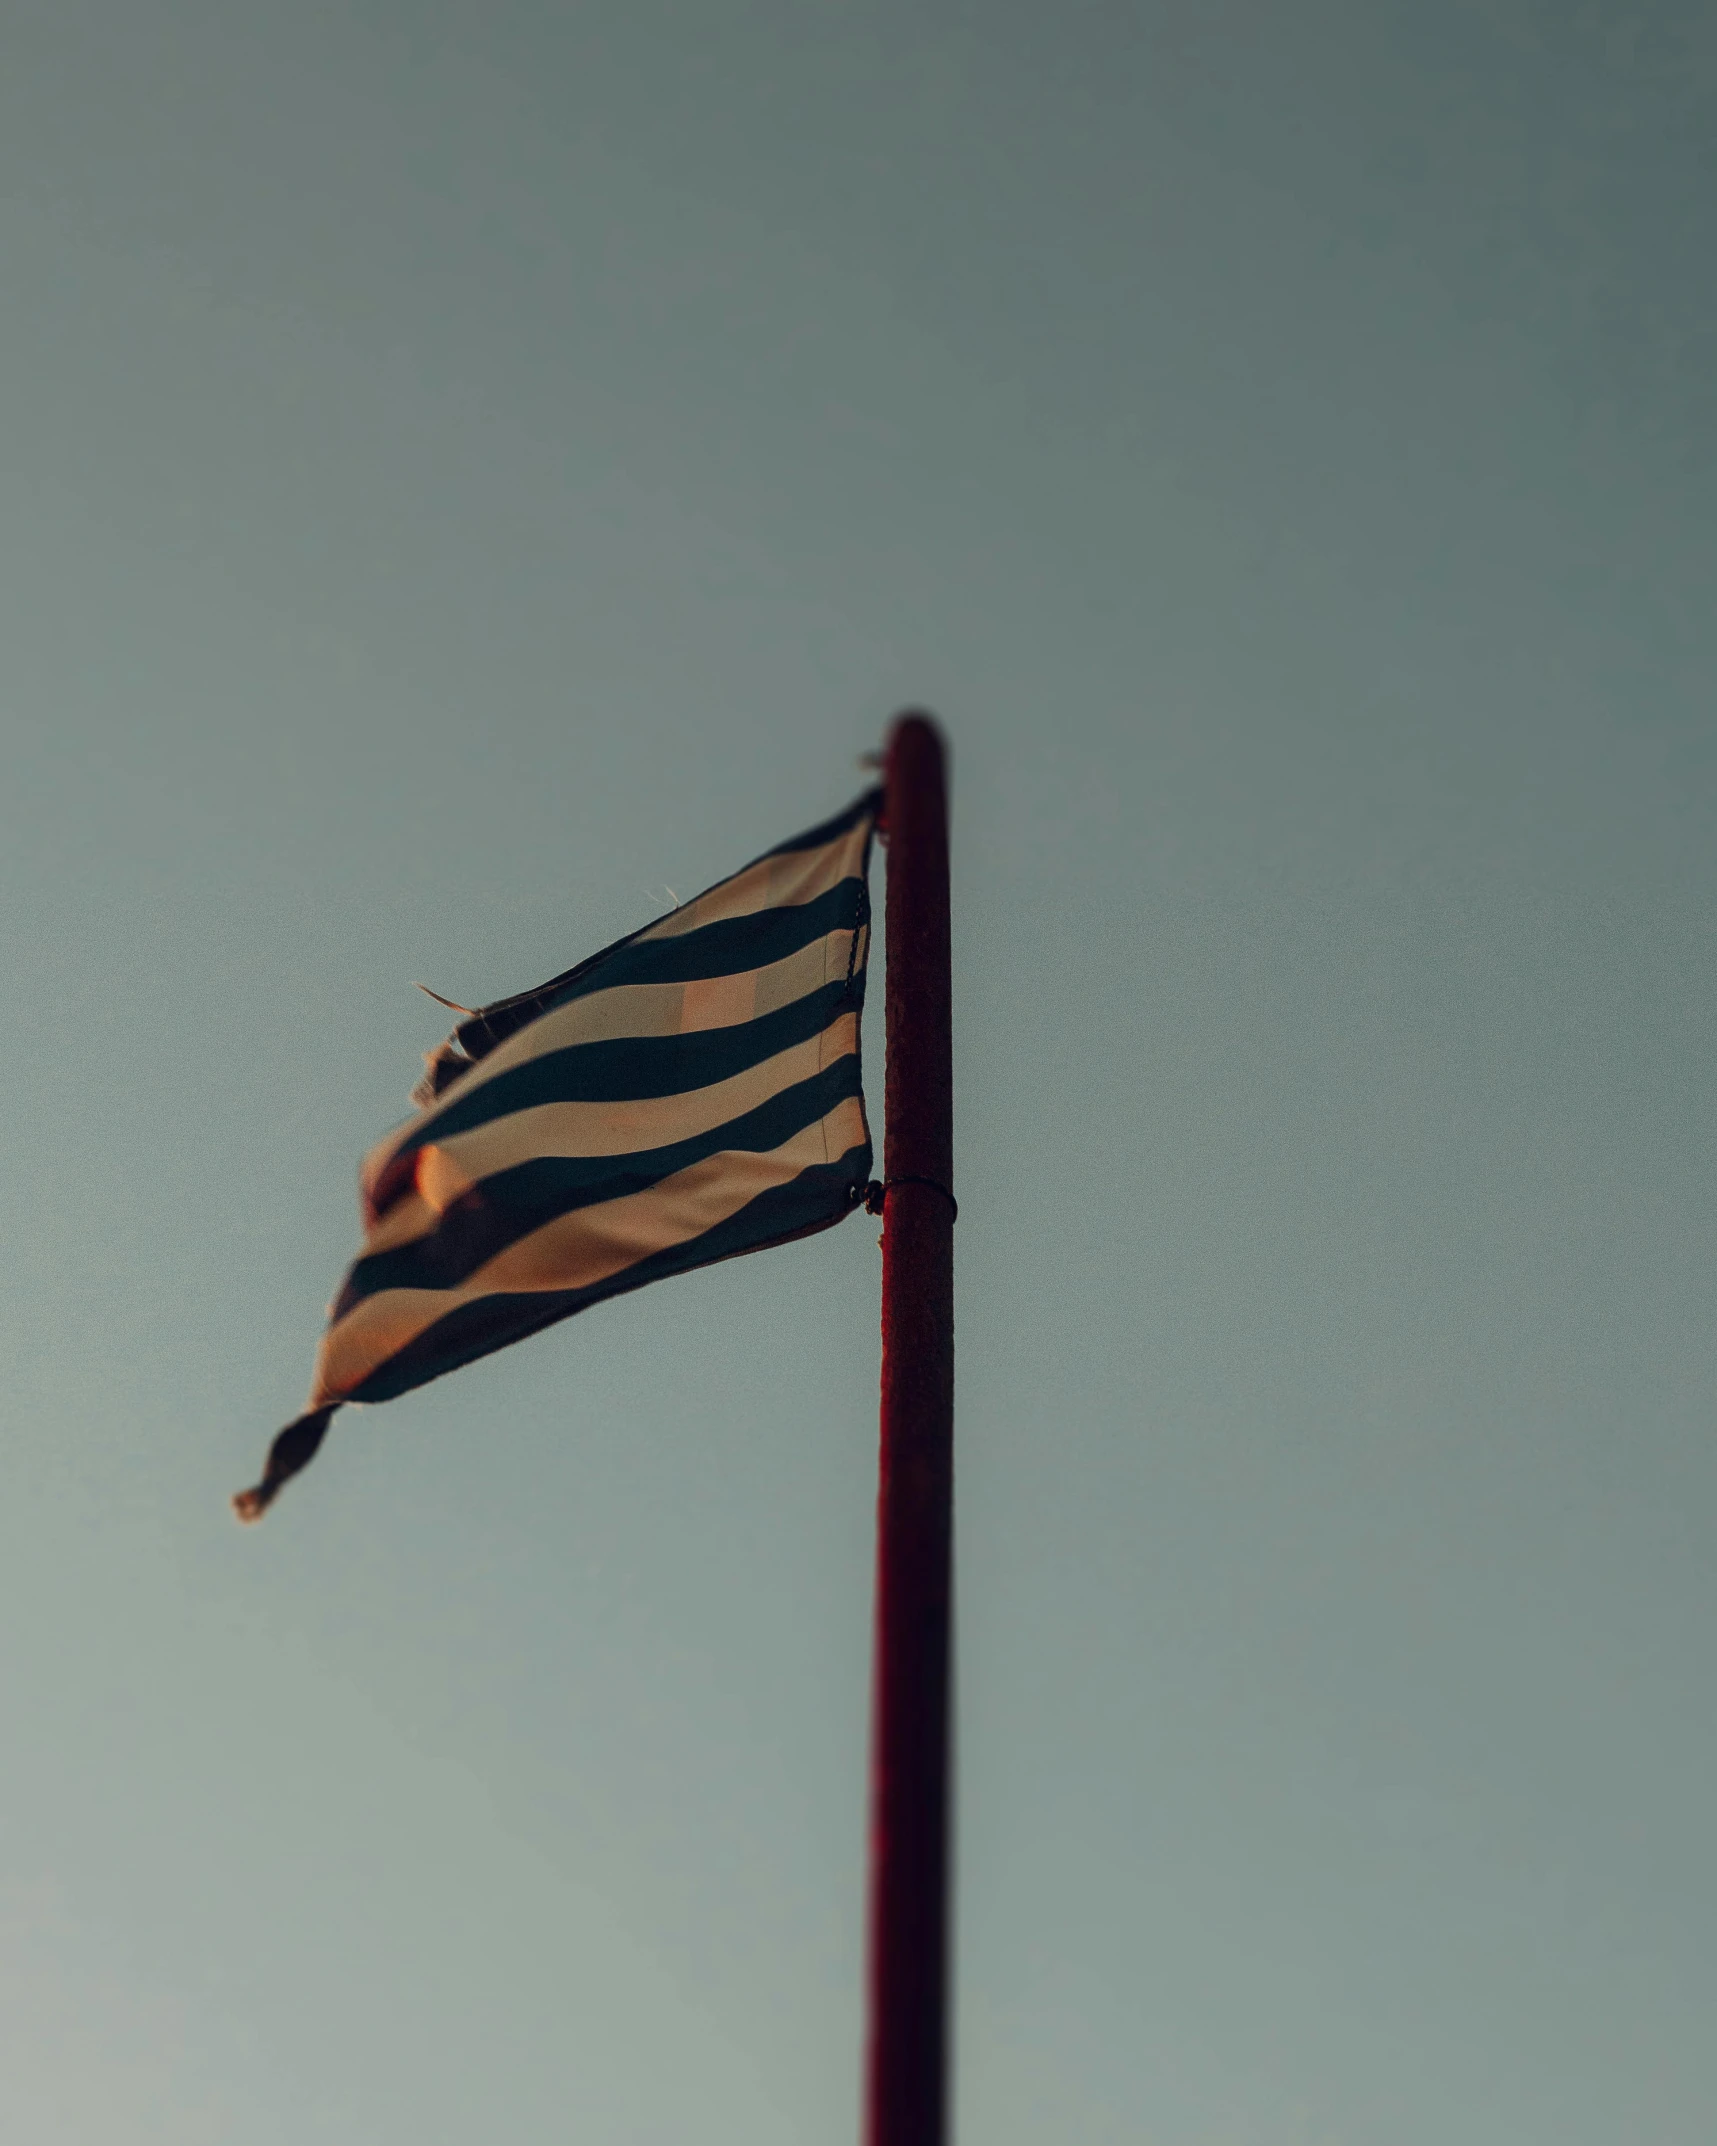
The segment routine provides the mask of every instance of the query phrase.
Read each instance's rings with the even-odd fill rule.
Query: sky
[[[0,1206],[0,2134],[25,2146],[815,2146],[856,2136],[878,1257],[869,1221],[625,1298],[335,1430],[262,1529],[226,1509],[304,1393],[324,1306],[358,1240],[353,1179],[445,1025],[414,979],[468,1005],[532,985],[845,803],[896,707],[934,707],[952,745],[958,1233],[958,2137],[1018,2146],[1704,2146],[1717,2093],[1713,1140],[1717,18],[1691,4],[1352,0],[1065,6],[673,0],[9,0],[0,88],[0,948],[11,1019]],[[880,1121],[880,996],[866,1059]]]

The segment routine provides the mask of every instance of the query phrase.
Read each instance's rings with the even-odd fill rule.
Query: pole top
[[[939,819],[945,816],[947,750],[941,726],[928,711],[911,707],[898,713],[890,724],[881,758],[887,796],[879,830],[886,838],[893,836],[894,824],[909,798],[936,799],[935,812]]]
[[[910,707],[899,712],[890,723],[884,747],[885,758],[891,759],[896,751],[903,748],[933,748],[939,756],[946,757],[946,742],[942,728],[936,717],[927,710]]]

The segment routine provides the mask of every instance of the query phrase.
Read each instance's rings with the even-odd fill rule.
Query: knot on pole
[[[958,1204],[951,1190],[936,1179],[914,1173],[900,1173],[883,1180],[871,1180],[864,1189],[864,1205],[867,1213],[882,1215],[888,1190],[894,1185],[908,1183],[924,1185],[938,1194],[949,1205],[954,1221],[958,1219]]]

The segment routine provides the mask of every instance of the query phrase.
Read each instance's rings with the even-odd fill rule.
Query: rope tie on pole
[[[894,1185],[908,1183],[924,1185],[938,1194],[948,1204],[954,1221],[958,1219],[958,1203],[951,1190],[936,1179],[913,1173],[900,1173],[883,1180],[871,1180],[864,1189],[863,1195],[865,1210],[872,1215],[882,1215],[888,1190]]]

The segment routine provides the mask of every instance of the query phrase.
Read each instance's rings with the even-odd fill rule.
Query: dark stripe
[[[831,1227],[853,1211],[870,1171],[872,1152],[868,1141],[831,1164],[813,1166],[786,1185],[770,1189],[721,1224],[684,1244],[665,1249],[588,1288],[563,1292],[496,1294],[450,1311],[369,1375],[346,1399],[377,1403],[400,1395],[603,1300],[673,1275]]]
[[[643,939],[627,941],[530,993],[497,1003],[455,1028],[452,1037],[467,1057],[478,1062],[504,1039],[547,1012],[595,992],[620,986],[692,981],[758,969],[791,955],[838,928],[856,928],[864,912],[864,882],[851,876],[810,902],[767,909],[657,940]]]
[[[877,785],[863,794],[839,813],[810,830],[779,845],[763,855],[776,856],[812,850],[831,843],[866,817],[880,817],[885,798],[885,786]]]
[[[557,1103],[647,1100],[694,1091],[723,1081],[823,1032],[839,1015],[856,1010],[858,977],[852,987],[838,979],[773,1012],[743,1024],[666,1037],[604,1039],[565,1047],[512,1067],[469,1092],[454,1090],[448,1102],[407,1137],[385,1168],[371,1198],[377,1215],[386,1211],[410,1180],[409,1158],[422,1146],[435,1144],[519,1110]]]
[[[662,1180],[723,1151],[769,1153],[823,1117],[843,1099],[862,1094],[858,1054],[850,1051],[810,1078],[782,1091],[759,1107],[709,1131],[654,1149],[603,1157],[539,1157],[485,1177],[446,1209],[431,1233],[409,1244],[360,1258],[350,1270],[329,1316],[336,1321],[362,1300],[388,1289],[446,1289],[455,1287],[509,1245],[559,1217],[586,1207],[645,1191]]]

